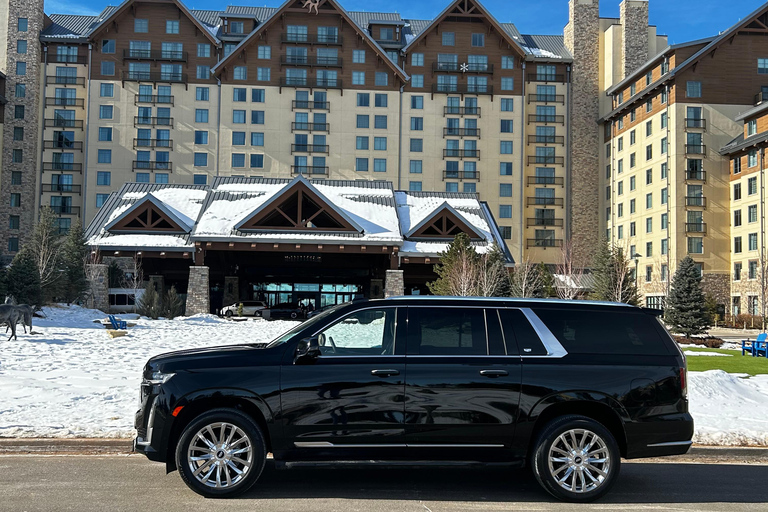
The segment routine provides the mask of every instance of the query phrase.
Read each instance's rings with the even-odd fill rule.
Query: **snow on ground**
[[[132,424],[138,401],[141,372],[147,359],[157,354],[180,349],[270,340],[293,326],[296,322],[256,320],[233,322],[206,315],[169,320],[138,319],[136,327],[130,327],[128,336],[111,339],[102,326],[92,321],[106,316],[101,312],[74,307],[45,308],[46,319],[34,318],[34,335],[25,335],[19,325],[19,339],[8,341],[0,335],[0,437],[133,437]],[[703,444],[768,446],[768,374],[747,378],[717,370],[689,373],[690,409],[695,421],[695,442]]]
[[[713,356],[728,357],[732,357],[732,354],[724,354],[716,352],[703,352],[697,351],[685,350],[684,353],[687,356]]]

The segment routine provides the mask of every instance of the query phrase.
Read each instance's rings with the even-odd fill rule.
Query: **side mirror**
[[[305,364],[313,362],[320,354],[320,346],[317,336],[300,340],[296,348],[294,356],[294,364]]]

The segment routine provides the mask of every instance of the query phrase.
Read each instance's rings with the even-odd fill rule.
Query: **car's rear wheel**
[[[545,426],[538,437],[532,457],[532,466],[535,477],[545,490],[558,499],[573,502],[587,502],[595,500],[606,494],[614,484],[618,476],[621,462],[618,444],[610,431],[597,421],[587,417],[575,415],[558,417]]]
[[[228,319],[229,318],[233,316],[233,312],[231,310],[227,310],[225,313],[225,315]]]
[[[263,436],[258,426],[250,417],[239,411],[231,409],[215,409],[202,414],[196,418],[184,429],[176,449],[176,463],[183,481],[195,492],[206,497],[232,497],[248,490],[258,479],[264,467],[266,456],[266,448]]]
[[[295,312],[295,311],[290,313],[290,318],[292,319],[296,319],[298,317],[298,313]]]

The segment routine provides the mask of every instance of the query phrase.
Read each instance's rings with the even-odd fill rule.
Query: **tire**
[[[233,316],[233,312],[231,310],[227,310],[225,313],[225,315],[227,318],[231,318]]]
[[[299,315],[295,312],[291,312],[290,314],[290,318],[292,319],[296,319],[298,316]]]
[[[614,484],[618,477],[621,463],[618,445],[610,431],[598,422],[588,417],[576,415],[566,415],[553,420],[544,427],[537,439],[532,456],[531,465],[535,476],[540,485],[555,498],[570,502],[589,502],[598,499],[606,494]]]
[[[229,498],[245,492],[257,481],[263,470],[266,458],[266,448],[263,435],[257,424],[248,415],[233,409],[214,409],[198,416],[183,431],[176,448],[176,464],[182,479],[186,485],[196,493],[209,498]],[[191,457],[200,457],[193,461]]]

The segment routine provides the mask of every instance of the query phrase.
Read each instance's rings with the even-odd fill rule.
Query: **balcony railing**
[[[343,62],[342,58],[338,57],[306,56],[297,56],[283,55],[280,59],[280,64],[286,66],[318,67],[342,67]]]
[[[563,239],[542,239],[536,238],[534,239],[527,239],[527,248],[551,248],[558,247],[558,248],[563,246]]]
[[[530,114],[528,118],[529,118],[529,123],[541,123],[550,124],[548,123],[564,124],[565,120],[565,115],[552,115],[534,114]]]
[[[443,158],[458,158],[462,159],[467,158],[480,159],[480,150],[474,149],[443,149]]]
[[[329,166],[300,166],[292,165],[291,168],[292,174],[313,175],[329,175]]]
[[[132,161],[132,170],[160,170],[172,172],[172,162],[158,161],[146,161],[143,160],[139,161]]]
[[[306,153],[315,154],[313,153],[329,154],[329,145],[305,144],[291,144],[291,153]]]
[[[549,94],[532,94],[528,96],[528,103],[556,103],[565,104],[565,95]]]
[[[686,171],[685,176],[686,181],[706,181],[706,171]]]
[[[42,184],[42,192],[57,193],[76,193],[80,195],[82,186],[78,184],[64,184],[61,183],[57,184]]]
[[[685,229],[687,233],[707,233],[707,224],[702,222],[702,223],[685,223]]]
[[[697,144],[686,144],[685,147],[686,154],[693,154],[702,155],[706,154],[706,146]]]
[[[296,109],[313,111],[315,110],[330,111],[330,102],[326,101],[302,100],[292,100],[292,110],[298,110]]]
[[[177,61],[186,62],[188,57],[188,52],[184,51],[152,50],[136,49],[123,49],[123,60],[145,60],[168,61]]]
[[[466,137],[480,137],[480,128],[463,128],[443,127],[443,136]]]
[[[432,93],[447,94],[468,94],[489,95],[493,95],[493,85],[480,85],[458,84],[436,84],[438,83],[432,85]]]
[[[164,148],[173,149],[173,140],[165,139],[153,139],[133,138],[133,148]]]
[[[480,180],[480,175],[479,171],[455,171],[443,170],[443,179],[475,180],[478,181]]]
[[[174,127],[174,119],[171,117],[154,117],[134,116],[134,126],[163,126]]]
[[[466,72],[475,73],[484,73],[491,74],[494,72],[494,68],[493,64],[483,63],[467,63],[463,64],[451,62],[433,62],[432,67],[433,72],[451,72],[462,73]]]
[[[448,115],[469,116],[481,116],[481,107],[472,107],[450,106],[444,106],[444,116]]]
[[[768,100],[768,92],[760,92],[755,96],[754,103],[756,105],[761,103],[764,101]]]
[[[528,155],[528,164],[545,164],[560,165],[564,165],[565,158],[561,156],[552,156],[532,155]]]
[[[73,215],[80,216],[80,206],[64,205],[50,205],[48,206],[56,215]]]
[[[527,206],[564,206],[564,198],[544,197],[527,197]]]
[[[134,104],[144,103],[155,104],[165,104],[169,105],[174,106],[174,95],[162,95],[140,94],[136,94],[135,97]]]
[[[328,133],[330,130],[330,123],[321,123],[299,122],[291,122],[291,132],[297,131],[320,132]]]
[[[51,119],[45,119],[44,123],[45,127],[75,128],[83,128],[84,124],[83,120],[57,118]]]
[[[341,34],[333,35],[305,34],[299,34],[281,33],[281,43],[289,43],[317,45],[334,45],[341,46],[343,43],[343,38]]]
[[[48,54],[48,63],[62,63],[83,64],[87,64],[87,56],[83,55],[72,55],[56,54],[50,53],[52,54]]]
[[[527,82],[558,82],[565,83],[565,75],[561,74],[544,74],[532,73],[527,75]]]
[[[310,78],[298,77],[280,77],[280,87],[304,87],[330,89],[342,89],[342,79],[324,79],[318,78],[314,80]]]
[[[45,106],[61,106],[66,107],[70,106],[75,107],[84,107],[84,98],[54,97],[46,97],[45,100]]]
[[[80,85],[85,86],[86,77],[68,76],[47,76],[46,78],[47,84],[52,85]]]
[[[528,218],[526,223],[527,227],[541,226],[546,227],[564,227],[564,219],[546,218]]]
[[[80,163],[58,162],[43,162],[43,171],[54,171],[58,172],[62,171],[66,171],[82,173],[82,165],[84,165]]]
[[[527,185],[564,185],[564,177],[544,176],[529,176],[527,179]]]
[[[151,82],[181,83],[188,84],[188,75],[184,73],[147,71],[123,71],[120,78],[124,81]]]
[[[687,128],[706,129],[706,120],[699,118],[685,118],[685,127]]]
[[[557,144],[564,145],[565,136],[547,135],[528,135],[528,143],[549,144]]]
[[[67,149],[78,150],[82,151],[83,147],[83,141],[65,141],[55,140],[53,141],[44,141],[44,149]]]
[[[685,198],[686,206],[693,207],[706,207],[706,197],[702,196],[686,196]]]

